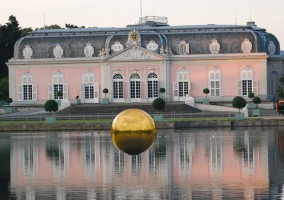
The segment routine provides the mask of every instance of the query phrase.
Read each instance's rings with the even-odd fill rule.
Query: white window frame
[[[156,73],[152,72],[148,74],[147,79],[147,93],[148,99],[154,99],[158,97],[159,95],[159,88],[158,90],[159,86],[158,77]]]
[[[95,82],[95,74],[89,71],[83,74],[83,84],[81,86],[81,91],[82,99],[84,103],[99,103],[99,84]],[[86,89],[87,87],[89,91],[93,88],[93,96],[86,98]],[[89,93],[90,95],[90,92]]]
[[[52,84],[49,84],[48,87],[48,95],[49,99],[58,99],[60,98],[56,96],[58,95],[54,92],[55,90],[55,86],[59,88],[61,88],[63,89],[59,91],[62,91],[63,92],[63,96],[62,99],[68,99],[68,84],[64,84],[64,74],[60,72],[58,72],[52,75]],[[62,85],[62,87],[59,86]],[[59,89],[57,90],[58,92],[59,90]]]
[[[135,101],[140,101],[141,99],[141,88],[142,90],[141,83],[141,79],[139,74],[137,73],[132,73],[130,76],[130,85],[129,83],[130,98],[132,102]],[[133,87],[135,88],[132,88]]]
[[[177,76],[177,82],[173,82],[173,97],[174,101],[184,101],[186,98],[186,96],[191,96],[191,84],[189,80],[189,71],[183,69],[180,71],[178,71]],[[187,86],[187,90],[185,89]]]
[[[22,75],[22,77],[21,81],[22,81],[20,85],[18,85],[18,100],[21,101],[37,101],[37,86],[38,85],[34,84],[34,80],[32,74],[28,73],[26,73]],[[26,96],[27,98],[24,97]]]
[[[210,70],[209,73],[209,81],[208,86],[210,93],[208,94],[212,97],[218,97],[222,96],[222,92],[220,91],[222,91],[221,87],[222,89],[221,82],[221,72],[218,68],[217,70]],[[219,95],[217,95],[217,91],[219,90]],[[212,81],[214,86],[213,88],[212,86]],[[218,86],[217,84],[218,82]]]
[[[113,82],[112,87],[112,91],[113,91],[112,93],[113,101],[117,102],[121,102],[124,101],[124,81],[123,76],[119,73],[117,73],[113,75],[112,82]],[[116,93],[118,94],[115,94]]]
[[[258,95],[258,83],[259,81],[254,79],[254,71],[251,67],[247,67],[243,69],[242,69],[240,73],[241,73],[241,80],[237,80],[237,92],[239,96],[248,96],[249,92],[253,92],[256,95]],[[244,92],[244,83],[246,83],[246,89]],[[251,84],[251,87],[248,85]]]

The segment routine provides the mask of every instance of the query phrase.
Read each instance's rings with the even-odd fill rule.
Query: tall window
[[[220,79],[221,81],[220,71],[218,70],[213,70],[209,72],[209,85],[210,95],[214,97],[218,97],[222,95],[220,93],[221,91],[221,83]]]
[[[148,98],[154,98],[158,97],[158,76],[154,73],[150,73],[148,76]]]
[[[33,76],[29,73],[25,73],[22,77],[22,84],[18,86],[19,101],[20,100],[26,101],[33,100],[37,100],[37,85],[33,84]]]
[[[94,97],[94,74],[89,72],[87,73],[85,73],[83,78],[84,84],[84,98],[87,99],[93,99]]]
[[[119,99],[123,98],[123,78],[121,74],[115,74],[113,77],[113,98],[115,99]]]
[[[188,79],[189,81],[189,75],[187,71],[180,71],[178,74],[178,96],[180,97],[184,97],[189,94],[189,84]]]
[[[241,71],[241,83],[240,81],[241,87],[241,95],[244,96],[249,96],[247,95],[251,92],[253,92],[253,70],[250,68],[246,68]]]
[[[140,98],[141,96],[141,87],[140,76],[136,73],[135,73],[131,75],[130,78],[130,94],[131,98]]]
[[[49,85],[49,99],[64,99],[68,98],[68,85],[66,84],[64,84],[64,75],[62,73],[58,72],[54,74],[53,73],[52,80],[52,84]],[[64,95],[57,95],[59,94],[58,92],[62,93]]]
[[[190,92],[189,72],[183,69],[177,73],[177,82],[173,82],[173,86],[174,100],[176,101],[181,100],[185,100],[185,98],[187,95],[191,95]]]

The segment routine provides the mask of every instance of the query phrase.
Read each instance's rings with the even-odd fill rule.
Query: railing
[[[112,120],[116,117],[118,113],[105,113],[87,114],[81,113],[83,114],[56,114],[43,113],[41,114],[37,114],[29,115],[31,114],[26,114],[12,115],[14,114],[8,115],[0,116],[0,121],[45,121],[45,117],[50,116],[56,116],[57,120],[95,120],[97,121]],[[153,117],[155,116],[153,115],[161,114],[166,119],[172,120],[202,118],[229,118],[234,117],[235,113],[221,112],[201,112],[197,113],[179,112],[171,112],[165,113],[160,112],[162,113],[148,113]]]

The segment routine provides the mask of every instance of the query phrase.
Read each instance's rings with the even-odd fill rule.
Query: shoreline
[[[284,126],[284,119],[266,118],[257,118],[251,119],[247,118],[249,119],[239,120],[230,119],[226,120],[202,120],[190,121],[186,121],[164,122],[166,121],[159,122],[155,122],[157,129],[173,129],[194,128],[222,128],[222,127],[226,128],[247,127],[275,127]],[[67,123],[69,122],[49,124],[45,122],[31,123],[25,123],[24,121],[20,121],[17,124],[13,123],[0,124],[0,132],[25,131],[59,131],[82,130],[110,130],[111,128],[112,122],[84,123],[86,122]]]

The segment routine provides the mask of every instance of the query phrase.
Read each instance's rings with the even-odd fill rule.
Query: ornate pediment
[[[111,61],[124,61],[141,60],[162,60],[166,57],[164,57],[151,51],[145,49],[141,47],[136,46],[132,46],[128,48],[108,58],[106,58],[106,60]]]

